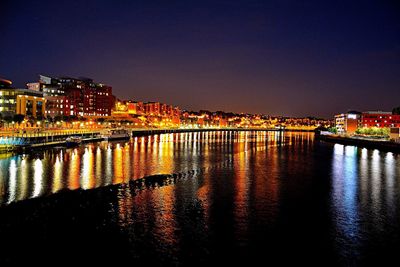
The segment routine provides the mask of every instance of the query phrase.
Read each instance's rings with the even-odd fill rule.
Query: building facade
[[[338,134],[354,134],[358,127],[359,127],[359,123],[361,116],[360,112],[352,111],[346,113],[335,115],[335,126],[337,130]]]
[[[45,115],[46,101],[41,91],[37,90],[11,88],[12,82],[7,80],[0,80],[0,112],[3,117],[8,116],[12,116],[18,114],[36,118]]]
[[[46,114],[51,117],[60,116],[74,116],[97,117],[111,116],[111,111],[114,105],[115,99],[112,93],[112,87],[106,85],[101,83],[95,83],[92,79],[84,78],[79,78],[79,79],[68,77],[53,78],[42,75],[40,75],[39,84],[39,90],[43,91],[43,93],[48,102],[48,109],[46,110]],[[27,85],[31,87],[38,86],[34,83],[30,83]]]
[[[158,102],[148,102],[144,104],[144,106],[145,114],[149,116],[159,116],[160,114],[161,108],[161,104]]]
[[[45,115],[46,105],[45,106],[46,101],[41,92],[35,90],[25,89],[19,89],[17,94],[18,94],[16,98],[16,114],[19,114],[27,116],[31,116],[35,118],[40,117],[44,117]]]
[[[376,127],[381,128],[388,127],[386,128],[396,127],[400,127],[400,115],[394,114],[391,113],[393,112],[373,111],[369,111],[367,112],[363,112],[361,118],[360,126],[363,127]]]

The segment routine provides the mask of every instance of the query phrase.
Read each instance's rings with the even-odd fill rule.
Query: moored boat
[[[108,141],[112,140],[125,139],[129,139],[130,137],[130,136],[129,132],[125,129],[113,129],[108,131],[102,135],[103,139]]]
[[[82,142],[82,138],[77,136],[71,136],[66,139],[66,146],[68,147],[72,147],[80,145]]]

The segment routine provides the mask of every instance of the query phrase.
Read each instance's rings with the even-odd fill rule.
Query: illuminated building
[[[145,113],[144,103],[139,101],[135,101],[131,103],[134,105],[136,111],[137,112],[135,113],[140,115]]]
[[[115,103],[114,109],[112,114],[122,114],[131,115],[142,114],[141,110],[142,110],[143,107],[143,103],[141,102],[137,102],[129,100],[116,100]],[[138,103],[142,103],[142,108],[140,107],[139,107]]]
[[[46,107],[45,102],[45,98],[44,98],[42,93],[38,91],[26,89],[18,89],[17,93],[18,95],[16,99],[16,114],[21,114],[27,116],[31,116],[36,117],[45,115],[45,109]]]
[[[2,115],[6,116],[10,116],[18,114],[35,117],[39,116],[43,116],[45,111],[45,99],[42,92],[37,90],[11,88],[12,82],[7,80],[0,80],[0,111]]]
[[[144,104],[144,108],[146,116],[147,115],[156,116],[160,115],[161,105],[159,102],[148,102]]]
[[[69,112],[69,101],[67,97],[68,96],[45,96],[46,102],[46,112],[45,110],[46,115],[51,117],[60,116],[64,116],[70,115]]]
[[[127,109],[129,114],[139,114],[138,106],[136,104],[132,102],[128,102],[127,105]]]
[[[104,85],[100,83],[94,83],[91,81],[90,85],[82,89],[84,101],[83,102],[84,116],[111,116],[111,111],[114,105],[114,102],[112,94],[112,87]]]
[[[30,88],[36,88],[43,92],[44,96],[48,102],[48,108],[46,111],[46,115],[53,117],[62,115],[73,116],[102,117],[111,115],[111,111],[114,105],[115,99],[112,93],[112,87],[99,83],[95,83],[92,79],[84,78],[74,79],[76,78],[66,77],[54,78],[41,75],[38,83],[29,83],[26,85]]]
[[[363,112],[361,116],[361,126],[364,127],[376,127],[380,128],[387,127],[387,128],[394,127],[400,127],[400,115],[392,114],[392,112],[373,111],[369,111],[367,112]]]
[[[390,128],[389,134],[389,138],[397,142],[400,142],[400,128],[398,127],[394,127]]]
[[[41,91],[41,84],[39,82],[35,82],[33,83],[29,83],[25,86],[27,86],[27,89],[38,91]]]
[[[360,112],[353,111],[349,111],[349,112],[341,114],[335,115],[335,126],[337,130],[338,134],[354,134],[357,129],[359,125],[360,116]]]

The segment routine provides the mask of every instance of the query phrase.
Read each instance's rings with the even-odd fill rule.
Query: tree
[[[64,117],[65,121],[70,122],[77,121],[78,119],[79,118],[75,115],[70,115],[72,116],[66,116]]]
[[[20,123],[24,120],[25,116],[26,115],[19,114],[15,114],[13,117],[13,121],[17,122],[15,123]]]
[[[356,130],[356,134],[367,135],[373,136],[377,136],[388,137],[389,135],[390,129],[388,128],[369,127],[368,127],[361,127],[363,128],[359,128]]]
[[[327,129],[329,130],[328,131],[334,134],[337,134],[337,128],[335,127],[331,127]]]
[[[13,117],[7,115],[5,116],[4,116],[3,120],[7,122],[8,123],[12,122],[13,121]]]
[[[50,123],[54,123],[55,121],[55,119],[54,118],[50,116],[46,116],[45,121],[46,119],[46,122]]]
[[[392,113],[398,115],[400,114],[400,106],[398,107],[393,108]]]
[[[45,118],[41,115],[37,115],[36,120],[37,121],[43,121],[44,119]]]

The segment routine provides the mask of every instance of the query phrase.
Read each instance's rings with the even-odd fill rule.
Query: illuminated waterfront
[[[34,262],[40,262],[37,256],[44,252],[47,259],[72,262],[83,260],[92,263],[105,261],[150,264],[183,264],[244,261],[249,262],[257,259],[287,261],[282,255],[289,255],[304,263],[318,263],[317,254],[326,258],[325,264],[362,264],[394,259],[399,246],[400,220],[400,159],[397,154],[315,141],[313,133],[247,132],[220,131],[212,132],[165,134],[134,138],[127,142],[93,143],[72,149],[58,148],[0,159],[0,234],[6,247],[1,250],[1,262],[19,262],[21,253]],[[177,178],[175,182],[137,187],[127,182],[156,174],[167,174]],[[66,255],[68,250],[75,251],[75,255]]]

